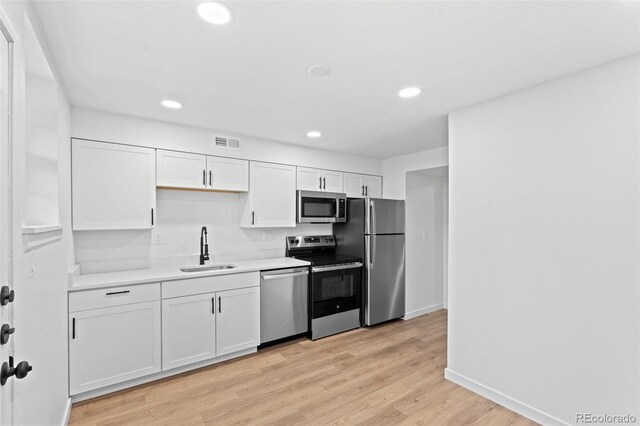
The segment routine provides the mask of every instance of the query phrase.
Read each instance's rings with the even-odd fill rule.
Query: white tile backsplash
[[[285,236],[293,235],[332,234],[332,225],[324,224],[319,225],[303,224],[293,228],[250,229],[240,228],[241,201],[239,194],[173,190],[157,190],[157,227],[153,230],[74,231],[76,263],[80,264],[82,273],[89,273],[148,268],[161,265],[177,265],[194,264],[198,263],[200,230],[204,226],[208,228],[209,251],[213,262],[276,257],[283,256],[285,251]],[[155,244],[158,234],[163,244]]]

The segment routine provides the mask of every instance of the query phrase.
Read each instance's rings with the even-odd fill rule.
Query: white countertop
[[[176,266],[168,266],[145,269],[76,275],[68,290],[70,292],[127,285],[150,283],[185,279],[201,277],[233,274],[258,271],[309,266],[309,262],[294,259],[286,257],[281,258],[274,258],[234,261],[228,262],[215,262],[207,265],[225,264],[234,265],[236,268],[230,269],[196,272],[183,272]],[[196,265],[184,265],[188,266],[198,266]]]

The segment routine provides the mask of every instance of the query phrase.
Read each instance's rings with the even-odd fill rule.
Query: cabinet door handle
[[[363,196],[365,195],[364,188],[365,188],[364,185],[362,185],[361,190],[361,195]]]
[[[154,223],[154,208],[151,208],[151,224],[153,227]]]
[[[215,314],[215,297],[212,297],[211,302],[212,300],[212,314]]]
[[[319,189],[322,189],[322,177],[319,177]]]
[[[107,292],[106,295],[108,296],[112,295],[125,294],[130,293],[130,290],[122,290],[124,291],[111,292]]]
[[[72,339],[75,339],[76,337],[76,318],[73,318],[72,321]]]
[[[254,225],[255,223],[255,213],[256,212],[252,211],[251,216],[251,224]]]
[[[326,178],[322,178],[323,180],[323,189],[326,189]]]
[[[203,170],[202,173],[202,180],[203,186],[206,186],[206,170]]]
[[[368,196],[368,186],[365,186],[365,196]]]
[[[209,185],[211,188],[212,184],[212,171],[209,171]]]
[[[221,313],[221,297],[218,297],[218,312]]]

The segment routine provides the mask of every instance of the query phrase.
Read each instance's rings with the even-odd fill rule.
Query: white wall
[[[27,152],[26,165],[25,223],[32,225],[46,225],[59,223],[59,198],[58,157],[58,86],[36,34],[30,23],[25,22],[25,36],[22,41],[25,45],[25,75],[26,131],[25,135]]]
[[[405,320],[443,308],[444,304],[445,270],[445,246],[444,241],[446,233],[444,216],[446,212],[445,185],[446,176],[429,173],[429,171],[407,172],[406,179],[406,265],[406,283]]]
[[[640,416],[640,58],[636,55],[532,88],[455,113],[450,115],[450,236],[448,377],[513,407],[544,424],[576,423],[576,413],[629,414]]]
[[[37,35],[39,26],[29,2],[1,1],[0,5],[6,12],[19,37],[15,45],[17,80],[13,150],[13,263],[16,298],[14,305],[14,325],[17,331],[11,338],[14,345],[16,361],[28,360],[34,370],[23,380],[15,380],[14,413],[14,424],[26,425],[63,424],[68,406],[67,339],[66,325],[67,287],[66,275],[67,253],[71,253],[70,216],[68,207],[64,204],[70,199],[68,187],[62,183],[69,180],[64,163],[68,164],[70,129],[69,104],[62,88],[58,87],[57,137],[49,140],[54,146],[45,148],[49,154],[59,152],[57,163],[61,175],[55,176],[55,164],[48,165],[59,188],[58,201],[49,197],[58,191],[50,186],[40,200],[37,194],[32,193],[32,202],[27,202],[27,171],[33,164],[27,161],[26,125],[25,48],[24,40],[28,37],[25,21],[26,14],[30,16]],[[26,239],[22,234],[22,227],[29,216],[27,209],[43,205],[58,206],[59,211],[37,220],[59,220],[65,226],[62,239],[32,252],[35,268],[33,274],[29,273],[29,254],[25,252],[27,248]]]
[[[383,160],[382,164],[383,172],[383,194],[384,198],[397,199],[405,199],[406,175],[407,172],[440,167],[448,165],[448,147],[444,147],[435,149],[417,152],[416,153],[393,157]]]
[[[299,225],[295,228],[284,228],[265,230],[239,228],[242,203],[238,194],[195,192],[187,191],[157,190],[157,228],[153,231],[83,231],[74,233],[76,262],[81,265],[81,272],[85,273],[143,268],[170,262],[198,262],[200,227],[208,226],[210,250],[214,261],[284,256],[286,235],[332,234],[332,225]],[[212,137],[216,131],[83,109],[74,108],[72,112],[72,135],[76,137],[248,159],[380,175],[382,170],[382,160],[246,137],[242,138],[243,148],[239,151],[212,148]],[[165,239],[165,244],[154,244],[158,236]]]

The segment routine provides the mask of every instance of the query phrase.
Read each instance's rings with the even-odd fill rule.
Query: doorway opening
[[[448,166],[406,172],[405,194],[406,210],[406,319],[425,314],[448,306],[448,204],[448,191],[449,183]]]

